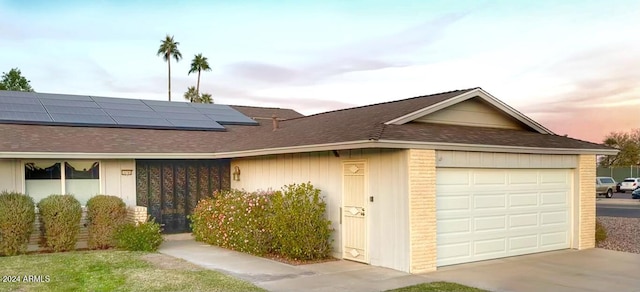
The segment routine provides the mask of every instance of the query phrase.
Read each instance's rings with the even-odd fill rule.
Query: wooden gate
[[[190,223],[187,216],[191,214],[199,200],[211,196],[217,190],[226,190],[230,188],[230,160],[226,159],[219,160],[136,160],[136,186],[137,205],[147,207],[148,212],[158,223],[163,224],[164,233],[175,233],[190,232]]]

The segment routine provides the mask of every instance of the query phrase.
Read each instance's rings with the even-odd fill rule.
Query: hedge
[[[14,255],[26,252],[26,250],[29,238],[33,230],[33,226],[35,218],[35,206],[32,198],[27,195],[19,193],[3,191],[0,195],[0,255]]]
[[[102,195],[98,195],[91,198],[87,203],[88,238],[88,248],[93,249],[105,249],[115,246],[114,233],[122,225],[126,223],[127,217],[127,210],[126,205],[121,198],[114,196]]]
[[[80,202],[71,195],[51,195],[41,200],[38,204],[39,212],[41,223],[42,240],[41,244],[44,248],[56,251],[66,251],[74,249],[77,241],[77,237],[80,229],[80,222],[82,214],[82,210]]]

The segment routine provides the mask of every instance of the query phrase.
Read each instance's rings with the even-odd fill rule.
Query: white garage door
[[[572,171],[567,169],[485,169],[437,168],[436,206],[437,210],[437,265],[442,266],[553,250],[570,248],[570,199],[572,180]]]

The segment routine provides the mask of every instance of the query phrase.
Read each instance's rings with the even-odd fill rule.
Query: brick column
[[[409,269],[410,273],[422,273],[436,270],[436,260],[437,256],[436,247],[436,157],[435,150],[411,149],[408,153],[409,206],[410,252],[410,265]]]
[[[596,192],[595,188],[596,168],[596,155],[579,155],[578,175],[579,179],[578,183],[579,189],[579,204],[578,208],[579,216],[579,236],[578,249],[586,249],[595,247],[595,228],[596,210],[595,206]]]
[[[134,207],[129,207],[128,210],[128,218],[130,222],[138,223],[142,223],[147,221],[147,208],[145,207],[140,206],[136,206]]]

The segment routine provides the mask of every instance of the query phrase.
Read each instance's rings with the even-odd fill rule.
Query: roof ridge
[[[425,95],[391,101],[377,103],[340,109],[323,112],[296,118],[286,120],[291,121],[299,119],[311,117],[338,112],[356,109],[369,107],[381,105],[386,104],[395,103],[409,100],[421,98],[430,97],[438,95],[447,94],[460,91],[461,92],[466,91],[470,91],[481,87],[475,87],[473,88],[461,89]]]

